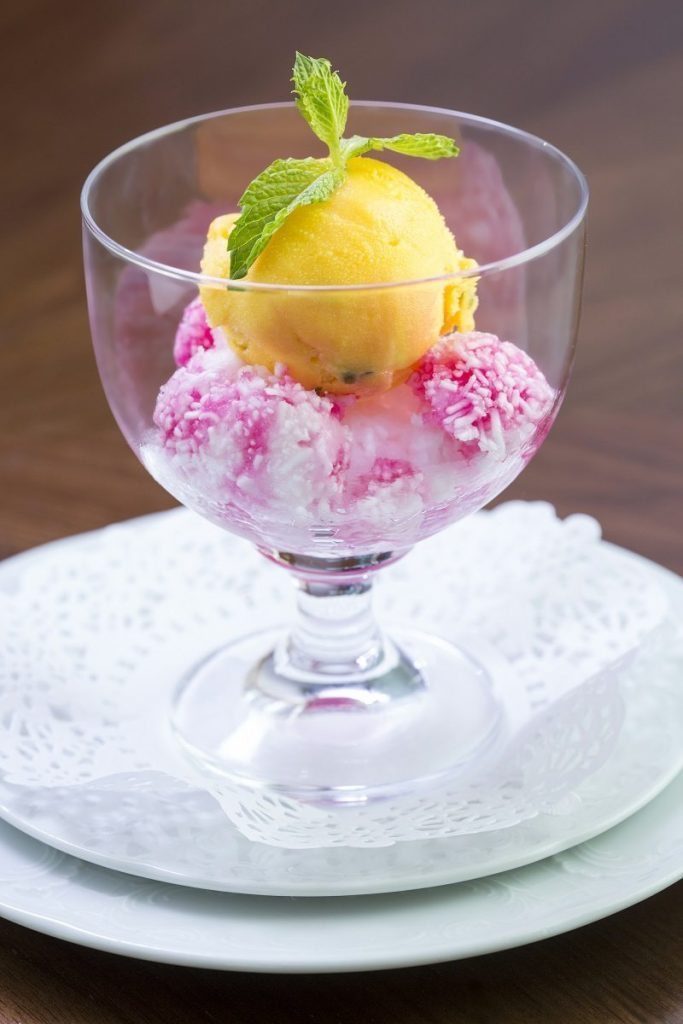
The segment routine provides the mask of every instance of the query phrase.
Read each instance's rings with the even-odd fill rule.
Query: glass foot
[[[274,789],[281,795],[320,803],[345,804],[404,793],[459,771],[485,751],[496,732],[501,717],[486,672],[464,652],[440,638],[407,629],[393,631],[391,640],[383,639],[380,656],[351,676],[322,676],[292,658],[290,635],[284,630],[270,630],[243,637],[221,648],[193,669],[177,688],[171,713],[173,731],[189,756],[204,768],[242,784]]]

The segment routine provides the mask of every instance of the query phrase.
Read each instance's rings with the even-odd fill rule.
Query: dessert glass
[[[180,667],[168,714],[175,737],[198,766],[238,783],[332,806],[401,794],[472,767],[505,728],[493,681],[478,663],[446,638],[422,634],[406,624],[376,623],[370,595],[380,569],[400,559],[418,542],[482,507],[518,475],[546,437],[565,392],[576,338],[582,277],[587,186],[578,168],[556,148],[530,134],[481,118],[445,110],[386,103],[351,103],[350,130],[365,137],[429,131],[456,138],[462,151],[457,159],[431,162],[389,157],[433,196],[463,252],[479,264],[465,275],[340,286],[297,286],[206,278],[198,269],[208,226],[217,215],[235,210],[246,183],[276,157],[311,155],[311,134],[293,104],[274,104],[209,114],[159,129],[118,148],[91,172],[82,192],[86,281],[93,343],[105,394],[127,442],[156,480],[186,506],[256,545],[266,558],[290,573],[297,589],[297,613],[291,627],[261,630],[256,606],[249,635],[229,636],[218,652],[197,651],[197,664]],[[245,386],[233,387],[236,359],[219,333],[214,348],[176,369],[173,354],[178,322],[197,292],[233,303],[243,323],[271,333],[353,331],[361,356],[348,372],[350,386],[363,379],[362,353],[418,325],[442,306],[446,289],[466,290],[477,284],[476,334],[468,336],[467,387],[516,387],[516,412],[479,415],[474,401],[452,405],[409,370],[382,396],[356,399],[306,391],[278,368],[274,374],[241,375]],[[243,451],[245,410],[257,388],[260,435]],[[489,334],[513,343],[502,350]]]

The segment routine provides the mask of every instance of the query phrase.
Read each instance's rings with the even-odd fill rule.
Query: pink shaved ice
[[[481,506],[514,478],[538,445],[549,423],[555,395],[532,359],[513,344],[487,334],[450,335],[427,352],[409,381],[383,394],[358,399],[321,396],[297,383],[282,366],[272,373],[263,367],[244,364],[225,344],[207,348],[203,314],[193,302],[184,315],[175,352],[181,364],[159,393],[154,414],[155,431],[143,447],[143,457],[155,477],[192,508],[262,544],[301,553],[310,549],[313,535],[317,551],[344,552],[401,549]]]

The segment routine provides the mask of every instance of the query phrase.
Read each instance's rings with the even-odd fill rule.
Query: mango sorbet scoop
[[[219,216],[210,226],[201,265],[204,275],[233,281],[231,287],[205,286],[199,290],[211,328],[221,327],[228,341],[244,361],[271,369],[282,364],[303,386],[331,393],[369,394],[384,391],[405,380],[416,363],[443,333],[472,331],[476,306],[476,277],[457,277],[477,266],[460,251],[434,200],[414,181],[391,165],[363,155],[375,149],[432,159],[457,156],[458,150],[452,139],[430,134],[400,135],[389,138],[342,137],[348,108],[345,87],[328,62],[297,55],[293,77],[298,107],[315,133],[330,148],[327,159],[277,159],[249,185],[240,200],[241,213]],[[334,290],[239,289],[240,280],[268,285],[327,286]],[[386,286],[344,290],[338,286],[373,286]],[[427,280],[447,276],[448,281]]]

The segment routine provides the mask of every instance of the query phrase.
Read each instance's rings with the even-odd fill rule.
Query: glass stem
[[[346,685],[353,681],[362,682],[385,658],[385,642],[374,616],[372,606],[372,580],[361,577],[351,581],[315,582],[299,577],[298,588],[297,616],[286,646],[286,658],[292,669],[307,675],[321,677],[329,685],[342,678]]]
[[[300,709],[338,708],[340,704],[366,707],[414,695],[423,691],[425,683],[419,670],[380,628],[374,616],[372,604],[372,586],[376,570],[397,560],[406,552],[370,555],[365,558],[315,559],[262,549],[262,553],[272,561],[293,573],[298,588],[296,617],[292,628],[250,675],[250,687],[264,698]]]

